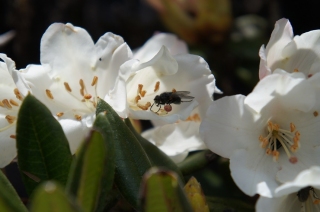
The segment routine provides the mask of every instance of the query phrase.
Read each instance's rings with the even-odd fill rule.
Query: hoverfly
[[[309,193],[311,190],[313,194],[313,198],[319,200],[319,198],[316,193],[313,187],[309,186],[308,186],[304,188],[299,190],[297,194],[298,198],[300,202],[306,202],[309,197]]]
[[[154,99],[154,102],[150,108],[150,111],[152,111],[152,108],[155,103],[157,107],[159,107],[158,111],[156,113],[161,109],[161,105],[164,105],[167,112],[171,111],[172,108],[170,104],[181,104],[181,102],[190,102],[195,98],[187,95],[191,93],[188,91],[175,91],[173,92],[164,92],[159,95],[156,95]],[[189,101],[184,101],[186,100],[191,100]]]

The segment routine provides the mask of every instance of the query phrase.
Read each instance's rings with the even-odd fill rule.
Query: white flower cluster
[[[293,37],[292,27],[287,19],[277,21],[269,42],[266,47],[262,46],[259,53],[261,59],[259,71],[260,80],[250,94],[246,96],[240,95],[225,97],[216,101],[212,102],[200,127],[200,133],[208,148],[220,155],[230,159],[231,174],[235,182],[242,191],[248,195],[260,194],[260,198],[256,206],[256,211],[320,211],[320,98],[320,30],[311,31],[301,35]]]
[[[75,153],[81,142],[92,126],[95,119],[95,114],[98,98],[103,99],[110,104],[120,117],[127,118],[154,120],[158,127],[144,134],[177,162],[182,161],[187,155],[189,151],[206,148],[199,136],[200,121],[212,101],[212,96],[215,91],[220,92],[215,85],[215,79],[203,58],[189,54],[185,42],[179,41],[175,35],[160,33],[151,38],[135,55],[121,37],[112,33],[105,33],[95,44],[86,30],[69,24],[54,23],[46,31],[41,40],[41,65],[29,65],[24,69],[16,70],[14,62],[4,54],[0,54],[0,75],[0,85],[2,89],[0,95],[0,135],[1,139],[0,156],[0,168],[4,167],[16,157],[15,137],[15,129],[19,107],[24,98],[29,92],[46,105],[61,125],[69,142],[71,152]]]

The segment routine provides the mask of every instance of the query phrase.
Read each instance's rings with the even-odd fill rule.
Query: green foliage
[[[105,123],[100,125],[104,128],[99,128],[100,131],[105,133],[112,138],[106,142],[112,142],[115,146],[115,155],[114,157],[116,169],[115,172],[115,183],[117,187],[122,195],[134,208],[138,208],[138,197],[141,180],[144,173],[151,168],[151,163],[147,155],[136,138],[128,128],[123,121],[113,109],[107,103],[100,99],[97,105],[97,117],[101,116],[100,113],[104,114],[106,118]]]
[[[23,204],[21,200],[16,192],[8,180],[2,172],[1,170],[0,172],[0,211],[13,212],[26,212],[27,210],[25,206]]]
[[[180,185],[179,180],[177,176],[174,172],[163,170],[156,168],[152,168],[149,172],[145,174],[142,186],[141,199],[141,210],[147,212],[164,212],[168,211],[177,212],[184,212],[193,211]]]
[[[107,146],[103,135],[96,131],[91,131],[90,134],[82,145],[76,158],[72,166],[70,175],[67,186],[67,190],[76,197],[79,203],[85,211],[102,211],[105,205],[108,192],[112,189],[114,174],[114,150],[113,145]],[[97,118],[98,122],[104,116],[100,116]]]
[[[55,180],[65,186],[67,179],[69,170],[71,163],[72,157],[67,139],[58,121],[54,118],[49,110],[39,101],[31,95],[25,96],[25,98],[21,106],[18,116],[16,137],[18,154],[18,163],[24,184],[28,193],[31,194],[34,189],[40,182],[48,180]]]
[[[82,211],[74,205],[70,199],[64,192],[63,188],[56,183],[52,181],[48,181],[39,186],[35,191],[33,195],[31,206],[31,212],[45,212],[43,211],[50,212],[71,212]]]

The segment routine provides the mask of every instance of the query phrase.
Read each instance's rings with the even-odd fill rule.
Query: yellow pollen
[[[316,118],[318,116],[318,112],[316,111],[314,111],[313,114]]]
[[[10,135],[10,138],[15,139],[16,139],[16,135]]]
[[[77,119],[75,120],[81,121],[82,117],[79,115],[77,115],[73,116]]]
[[[299,72],[299,70],[298,69],[294,69],[293,73],[294,72]]]
[[[46,89],[46,96],[47,94],[48,98],[53,99],[54,99],[54,98],[50,90],[48,89]]]
[[[299,160],[295,157],[290,154],[297,152],[300,147],[300,134],[298,130],[297,132],[296,126],[292,123],[290,123],[290,130],[287,130],[280,128],[280,124],[272,123],[272,121],[268,121],[267,124],[267,135],[265,136],[260,135],[258,139],[260,141],[260,145],[262,148],[266,148],[266,154],[274,156],[273,157],[273,161],[277,161],[280,155],[279,148],[282,148],[287,155],[289,159],[289,161],[293,164],[297,162]]]
[[[10,99],[10,104],[15,106],[19,106],[19,104],[15,101],[12,99]]]
[[[160,87],[160,81],[157,81],[155,85],[154,92],[158,91]]]
[[[59,112],[55,115],[58,117],[60,117],[64,115],[64,113],[63,112]]]
[[[145,105],[137,104],[138,107],[143,110],[148,110],[148,109],[151,105],[150,101],[149,103],[148,101]]]
[[[139,103],[138,102],[141,98],[138,94],[135,98],[135,103]]]
[[[187,121],[191,121],[200,122],[201,120],[200,115],[199,117],[199,113],[198,115],[197,113],[193,115],[188,117],[186,120]]]
[[[172,92],[175,93],[176,91],[175,87],[174,89],[173,87]]]
[[[5,100],[2,100],[2,102],[4,106],[5,107],[9,109],[12,109],[12,107],[7,99],[3,99]]]
[[[72,92],[72,90],[67,82],[64,82],[65,89],[69,92]]]
[[[91,86],[92,86],[96,85],[98,81],[98,77],[96,76],[94,76],[92,81]]]
[[[5,117],[9,124],[15,123],[14,122],[16,119],[16,117],[8,115],[5,116]]]
[[[83,98],[88,100],[92,98],[92,95],[88,94],[86,94],[83,96],[85,97]]]

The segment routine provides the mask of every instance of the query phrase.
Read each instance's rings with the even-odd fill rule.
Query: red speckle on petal
[[[298,160],[297,157],[293,157],[295,156],[292,157],[289,159],[290,163],[295,164],[299,161]]]

